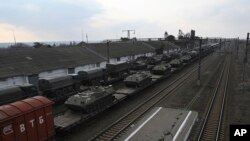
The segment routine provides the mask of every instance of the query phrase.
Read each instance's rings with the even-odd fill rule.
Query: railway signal
[[[199,41],[200,42],[199,47],[199,59],[198,72],[198,76],[197,85],[200,86],[201,82],[200,78],[201,64],[201,50],[202,42],[202,38],[200,38]]]
[[[107,43],[107,53],[108,61],[108,65],[110,62],[110,42],[112,42],[108,40]]]

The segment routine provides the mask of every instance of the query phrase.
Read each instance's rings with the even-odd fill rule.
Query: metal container
[[[105,74],[105,70],[103,69],[94,69],[96,70],[83,71],[79,71],[78,73],[83,80],[90,80],[99,78],[103,78]]]
[[[25,95],[25,93],[17,86],[12,86],[14,87],[9,87],[1,89],[0,90],[0,105],[6,104],[12,102],[16,101],[17,100],[22,99]]]
[[[125,62],[126,63],[112,64],[106,64],[107,72],[112,75],[112,74],[116,74],[120,72],[128,71],[129,67],[129,64]]]
[[[74,81],[72,77],[70,76],[60,76],[62,77],[51,78],[39,79],[38,83],[39,87],[39,90],[44,92],[49,91],[53,91],[57,89],[60,89],[61,88],[70,86],[74,84]]]
[[[0,89],[0,105],[6,104],[12,102],[23,99],[29,97],[34,96],[38,94],[37,91],[36,87],[34,85],[30,84],[24,84],[26,85],[21,85],[8,87]]]
[[[0,140],[3,141],[13,141],[17,140],[24,141],[44,141],[53,138],[55,134],[54,126],[54,122],[52,110],[52,106],[53,102],[44,97],[40,96],[36,96],[36,97],[29,98],[21,101],[16,102],[6,105],[0,106]]]

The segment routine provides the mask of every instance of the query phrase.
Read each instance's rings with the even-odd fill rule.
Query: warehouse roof
[[[11,77],[9,76],[26,75],[38,73],[43,71],[52,70],[56,69],[63,68],[73,67],[86,64],[90,64],[104,61],[106,60],[92,53],[85,48],[83,47],[78,47],[74,46],[76,47],[67,47],[45,48],[36,48],[24,47],[14,48],[0,49],[0,78]]]
[[[47,71],[56,69],[73,67],[87,64],[91,64],[101,62],[107,60],[107,43],[91,43],[87,44],[81,44],[77,46],[57,47],[48,48],[48,47],[35,48],[29,47],[0,48],[0,78],[4,78],[14,76],[23,75],[27,75],[39,73],[43,71]],[[110,57],[113,58],[146,53],[153,52],[158,48],[162,46],[162,42],[164,44],[164,48],[173,48],[177,46],[167,41],[153,41],[149,42],[130,41],[126,42],[110,42]]]
[[[110,48],[109,50],[111,59],[112,58],[119,57],[132,55],[141,54],[152,52],[156,51],[155,50],[154,48],[148,46],[141,42],[134,41],[129,41],[127,42],[112,42],[109,44]],[[85,46],[90,49],[105,57],[107,57],[107,43],[88,43],[90,44],[86,44]]]

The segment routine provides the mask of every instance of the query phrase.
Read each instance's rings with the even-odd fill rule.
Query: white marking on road
[[[183,129],[185,124],[186,124],[187,121],[191,114],[191,111],[189,111],[189,112],[185,119],[176,133],[173,139],[173,141],[176,141],[179,135]]]
[[[159,107],[150,117],[146,120],[133,132],[123,141],[127,141],[137,133],[143,126],[157,114],[162,108],[163,107]]]

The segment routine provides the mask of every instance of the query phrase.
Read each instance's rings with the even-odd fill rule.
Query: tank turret
[[[68,98],[66,102],[65,101],[66,106],[75,111],[80,111],[84,113],[90,113],[101,110],[107,106],[113,103],[114,97],[112,94],[115,92],[112,86],[110,86],[112,85],[104,87],[100,86],[93,87],[88,90],[85,91],[72,96]]]

